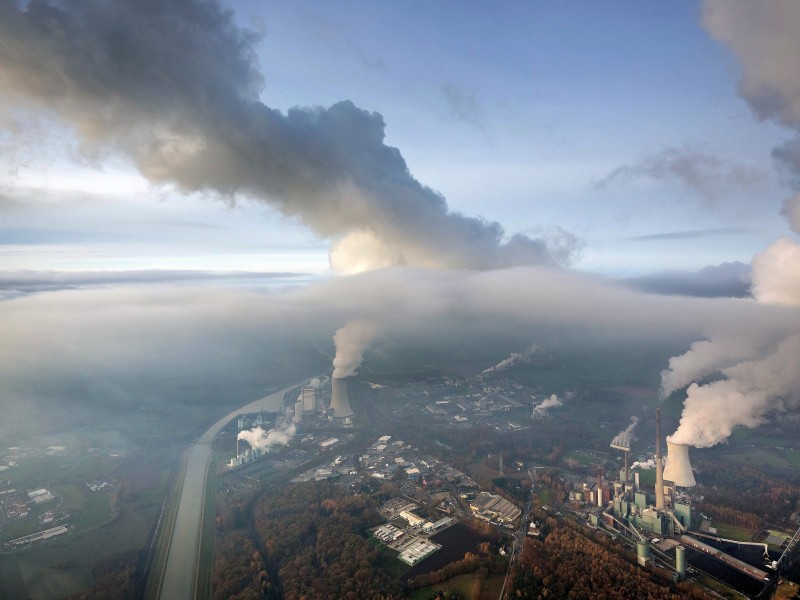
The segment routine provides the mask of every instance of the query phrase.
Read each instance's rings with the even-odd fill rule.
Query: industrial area
[[[371,532],[378,541],[397,552],[399,559],[411,567],[441,549],[432,536],[458,522],[460,517],[480,519],[511,535],[522,528],[530,535],[538,535],[538,524],[529,512],[532,505],[484,491],[469,475],[403,441],[384,434],[365,449],[343,452],[341,439],[360,423],[350,404],[349,386],[356,384],[354,378],[322,378],[289,392],[279,414],[241,415],[237,421],[237,451],[227,464],[231,470],[288,445],[302,449],[305,461],[316,455],[329,455],[329,460],[295,476],[296,482],[332,479],[354,488],[366,482],[394,481],[399,487],[399,495],[386,502],[381,510],[387,521]],[[598,466],[595,479],[561,469],[565,495],[542,507],[549,515],[577,520],[628,545],[642,567],[651,564],[671,571],[676,582],[698,573],[706,574],[749,597],[769,597],[786,568],[797,558],[800,528],[792,535],[778,535],[772,543],[735,540],[717,535],[709,520],[695,508],[697,482],[689,458],[689,447],[666,439],[666,456],[662,456],[661,408],[655,410],[656,431],[655,452],[646,464],[640,460],[631,465],[633,435],[624,432],[613,439],[610,448],[622,453],[622,464],[617,473]],[[459,418],[477,417],[501,430],[510,424],[517,431],[529,428],[529,421],[547,419],[549,410],[565,410],[555,394],[535,396],[517,384],[493,380],[480,383],[490,388],[473,391],[468,399],[453,397],[452,389],[464,386],[455,380],[413,384],[419,401],[393,404],[388,412],[398,416],[418,409],[421,404],[431,418],[449,426],[459,426]],[[373,382],[356,382],[380,400],[388,388]],[[535,493],[537,465],[519,463],[513,468],[531,473],[531,491]],[[435,505],[439,515],[420,515],[414,510],[424,504]],[[433,388],[441,387],[451,396],[437,401]],[[655,469],[655,483],[645,483],[648,466]],[[500,456],[499,475],[505,472]]]

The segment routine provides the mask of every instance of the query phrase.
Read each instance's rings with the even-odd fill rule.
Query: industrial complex
[[[377,542],[397,551],[399,559],[411,567],[442,548],[432,537],[463,519],[476,519],[508,533],[524,529],[530,535],[539,536],[539,523],[533,521],[530,504],[524,511],[513,498],[482,490],[464,473],[402,441],[385,434],[365,449],[348,454],[343,445],[353,429],[354,412],[350,400],[352,377],[330,378],[290,390],[284,398],[279,412],[242,415],[238,417],[236,454],[227,465],[233,470],[269,453],[287,448],[297,462],[330,454],[329,464],[316,465],[292,479],[297,482],[336,479],[344,485],[378,485],[390,481],[398,485],[400,494],[384,504],[380,511],[386,522],[370,531]],[[662,437],[660,408],[655,410],[655,453],[635,452],[638,462],[631,463],[632,431],[639,419],[633,416],[629,428],[616,436],[609,446],[623,454],[617,471],[609,467],[608,459],[598,459],[592,476],[560,471],[565,498],[554,498],[554,507],[541,506],[548,515],[577,519],[596,530],[629,544],[641,566],[653,565],[671,571],[676,582],[694,573],[707,573],[754,598],[777,586],[782,565],[795,557],[800,531],[769,548],[767,543],[737,541],[717,536],[707,517],[694,508],[702,503],[687,446]],[[459,427],[465,415],[486,421],[500,431],[509,420],[508,411],[525,412],[524,389],[495,380],[480,381],[478,391],[464,398],[450,396],[438,401],[419,383],[419,402],[385,404],[397,415],[421,408],[444,427]],[[548,409],[566,410],[553,393],[549,400],[537,398],[528,418],[536,421],[548,418]],[[435,505],[439,517],[415,513],[421,504]],[[587,449],[574,451],[591,464],[601,453]],[[536,470],[553,468],[533,465],[527,468],[532,487],[536,488]],[[388,399],[386,386],[368,384],[374,394]],[[470,409],[469,401],[482,403],[491,408],[484,414]],[[526,473],[521,460],[512,469]],[[498,472],[502,478],[504,471],[501,453]],[[776,545],[782,548],[781,556],[774,555]],[[486,390],[492,385],[503,393]],[[401,386],[394,395],[404,394]],[[565,465],[574,460],[565,456]],[[290,442],[296,434],[299,442]],[[665,442],[666,456],[661,453]]]

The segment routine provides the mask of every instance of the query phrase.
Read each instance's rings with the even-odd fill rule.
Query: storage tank
[[[637,544],[637,554],[638,564],[641,566],[645,566],[649,558],[650,554],[649,546],[646,541],[639,541]]]
[[[685,547],[681,546],[676,546],[676,571],[678,575],[679,580],[682,581],[686,578],[686,560]]]
[[[672,481],[676,486],[683,487],[694,487],[696,483],[691,467],[688,454],[689,446],[685,444],[679,444],[671,442],[667,437],[667,447],[668,451],[666,464],[663,475],[663,478],[668,481]]]
[[[352,416],[353,412],[349,404],[348,385],[348,378],[340,378],[334,377],[332,380],[332,396],[330,408],[333,409],[333,418],[344,418]]]

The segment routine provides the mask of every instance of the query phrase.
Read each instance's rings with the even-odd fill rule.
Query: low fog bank
[[[266,387],[296,380],[332,368],[335,334],[355,321],[366,335],[353,347],[358,354],[371,347],[390,357],[423,349],[491,366],[514,353],[530,352],[532,342],[549,351],[585,350],[606,353],[631,347],[652,349],[653,373],[666,367],[666,359],[695,340],[735,329],[745,336],[749,330],[778,339],[788,326],[800,329],[797,311],[739,299],[667,297],[639,292],[605,279],[546,267],[520,267],[486,272],[393,268],[320,282],[303,288],[252,291],[224,286],[111,286],[39,293],[0,302],[0,318],[6,326],[0,336],[0,364],[14,367],[4,369],[0,389],[6,408],[2,426],[8,430],[55,426],[53,415],[60,412],[74,419],[137,410],[139,406],[173,407],[199,405],[226,407],[255,398]]]

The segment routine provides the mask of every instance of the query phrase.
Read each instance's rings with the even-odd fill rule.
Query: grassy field
[[[753,536],[757,530],[724,523],[714,522],[711,526],[716,528],[718,536],[739,541],[751,541]]]
[[[536,494],[539,500],[540,505],[549,505],[551,502],[552,496],[551,492],[549,488],[540,487],[536,489]]]
[[[567,454],[567,458],[573,459],[583,466],[588,466],[600,464],[605,460],[609,458],[609,454],[607,453],[581,448],[583,449],[576,449],[571,451]]]
[[[754,467],[771,472],[777,472],[787,474],[796,474],[800,467],[800,452],[787,448],[761,447],[746,446],[729,448],[723,460]]]
[[[475,574],[460,575],[435,586],[425,587],[414,591],[411,595],[411,600],[429,600],[438,590],[456,592],[460,598],[468,600],[480,600],[474,593],[473,588]],[[485,579],[481,587],[480,598],[495,598],[499,597],[504,579],[504,575],[498,575]]]

